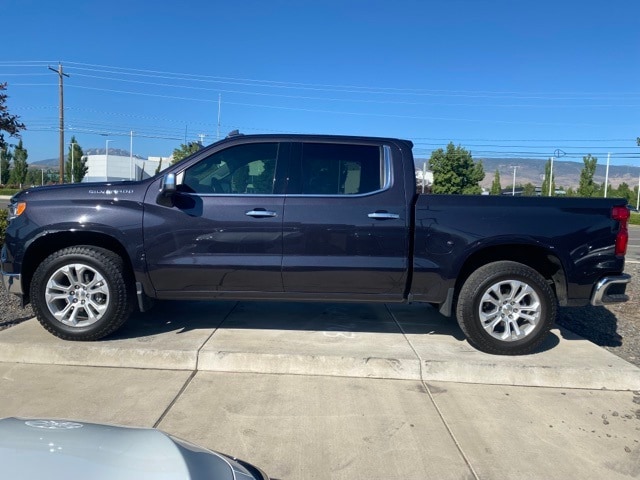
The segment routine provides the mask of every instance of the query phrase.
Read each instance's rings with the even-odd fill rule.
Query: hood
[[[4,478],[43,478],[60,479],[86,478],[94,480],[205,480],[263,480],[267,478],[256,468],[221,454],[191,444],[156,429],[136,428],[62,420],[8,418],[0,420],[0,462]]]

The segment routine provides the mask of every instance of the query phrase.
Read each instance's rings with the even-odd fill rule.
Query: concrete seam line
[[[199,359],[201,351],[204,347],[217,331],[221,326],[234,311],[238,307],[239,302],[235,302],[234,306],[231,309],[219,323],[214,329],[211,333],[200,346],[197,350],[196,355],[196,359],[195,372],[199,371]]]
[[[170,403],[163,412],[155,423],[154,422],[153,428],[157,428],[164,419],[168,414],[178,400],[190,384],[197,373],[197,369],[191,372],[188,378]]]
[[[232,308],[219,323],[214,330],[207,338],[197,350],[195,369],[191,373],[188,378],[170,403],[160,416],[153,426],[153,428],[157,428],[164,419],[175,404],[195,377],[199,370],[199,358],[200,352],[204,346],[229,316],[235,310],[238,305],[237,301]]]
[[[471,463],[469,459],[465,453],[435,400],[431,391],[427,383],[423,379],[423,371],[422,364],[423,360],[418,352],[412,344],[402,326],[387,304],[384,304],[387,310],[400,330],[402,334],[419,361],[419,365],[420,381],[425,389],[437,413],[453,441],[456,447],[476,480],[481,480]]]

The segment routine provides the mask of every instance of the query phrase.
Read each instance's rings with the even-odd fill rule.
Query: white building
[[[134,157],[115,155],[108,155],[101,154],[97,155],[87,155],[82,158],[86,158],[88,170],[82,182],[97,182],[146,179],[154,175],[159,166],[162,171],[170,165],[170,159],[167,157],[149,157],[147,160]]]

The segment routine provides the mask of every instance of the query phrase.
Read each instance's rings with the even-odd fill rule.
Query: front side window
[[[206,194],[272,194],[279,147],[279,143],[251,143],[231,147],[217,152],[185,170],[180,190],[191,193]]]
[[[302,169],[301,174],[302,194],[333,195],[352,195],[373,192],[382,188],[383,182],[382,158],[379,146],[344,144],[316,143],[304,143],[302,147]]]

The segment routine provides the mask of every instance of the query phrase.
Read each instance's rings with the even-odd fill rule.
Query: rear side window
[[[224,150],[217,152],[185,170],[182,183],[179,188],[183,191],[202,194],[273,194],[274,178],[279,148],[280,143],[249,143],[228,148]]]
[[[303,143],[302,147],[301,168],[301,194],[330,195],[354,195],[372,192],[381,189],[383,184],[383,168],[381,150],[378,146],[345,144],[315,143]]]

